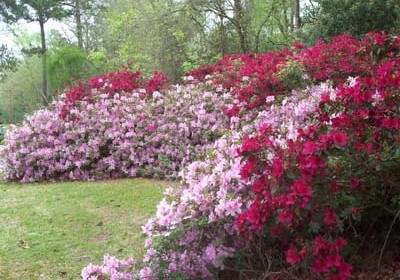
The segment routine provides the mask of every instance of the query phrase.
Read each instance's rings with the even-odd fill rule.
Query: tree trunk
[[[41,20],[40,22],[39,20],[41,35],[41,46],[42,66],[42,98],[43,104],[44,106],[48,106],[49,102],[49,98],[47,92],[47,66],[46,55],[47,57],[46,42],[44,26],[45,21]]]
[[[299,29],[301,26],[300,9],[300,0],[293,0],[292,15],[293,30]]]
[[[225,28],[224,19],[221,15],[220,17],[220,50],[222,55],[225,55],[226,53],[226,45],[225,47],[226,39],[226,32]]]
[[[81,15],[81,8],[82,10],[81,0],[76,0],[75,9],[74,15],[76,23],[76,28],[78,43],[78,47],[83,50],[83,34],[82,30],[83,30]]]
[[[243,8],[241,2],[241,0],[234,0],[234,18],[236,30],[238,34],[240,47],[242,53],[247,53],[248,51],[247,41],[246,34],[244,27]]]

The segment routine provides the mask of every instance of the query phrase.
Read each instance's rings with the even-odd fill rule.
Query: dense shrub
[[[2,166],[6,180],[27,182],[49,180],[81,180],[124,177],[145,176],[174,178],[182,166],[203,155],[207,145],[214,142],[226,128],[228,122],[219,108],[229,100],[229,95],[212,93],[190,84],[183,86],[175,86],[169,90],[155,91],[151,94],[141,89],[130,92],[109,90],[109,85],[102,84],[102,86],[95,86],[89,97],[75,95],[70,91],[59,101],[54,104],[54,109],[50,111],[46,110],[39,111],[25,120],[21,127],[11,127],[5,137],[6,144],[2,152]],[[150,80],[148,86],[155,89]],[[66,111],[66,104],[70,105]]]
[[[266,140],[281,134],[279,130],[274,129],[254,135],[251,139],[244,137],[241,149],[241,156],[246,159],[241,172],[242,178],[250,184],[255,197],[247,209],[237,216],[236,226],[244,236],[261,232],[266,240],[270,240],[279,245],[288,263],[298,268],[305,267],[315,274],[336,279],[347,279],[350,275],[351,267],[345,260],[346,255],[343,249],[348,242],[357,240],[374,215],[369,208],[376,205],[387,208],[389,212],[380,218],[393,219],[399,204],[391,199],[400,197],[400,190],[396,186],[400,179],[398,171],[400,166],[398,154],[399,120],[399,105],[398,71],[392,63],[383,63],[377,70],[375,82],[369,78],[352,79],[349,83],[337,88],[334,96],[323,95],[319,107],[303,126],[298,137],[284,146],[273,143],[267,146],[263,145]],[[373,229],[376,235],[380,231],[388,232],[388,224]],[[382,68],[386,68],[384,77],[380,76]],[[378,244],[383,244],[382,235]]]

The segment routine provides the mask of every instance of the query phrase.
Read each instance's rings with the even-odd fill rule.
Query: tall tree
[[[213,14],[215,18],[219,18],[220,24],[226,21],[226,23],[232,25],[238,39],[239,47],[240,48],[237,52],[245,53],[250,51],[248,39],[248,31],[249,25],[250,15],[247,8],[250,1],[246,1],[236,0],[232,1],[218,0],[206,0],[202,1],[192,0],[188,0],[192,6],[198,6],[197,10],[200,11],[202,8],[202,12],[209,13]],[[222,30],[221,25],[219,30]]]
[[[96,29],[95,25],[99,23],[96,22],[100,14],[104,9],[104,5],[102,0],[64,0],[63,4],[71,9],[72,20],[71,24],[72,26],[72,31],[77,39],[77,43],[79,48],[87,53],[92,50],[96,47],[96,39],[92,33]],[[70,22],[66,23],[69,25]]]
[[[83,32],[82,15],[82,11],[83,1],[79,0],[75,0],[74,7],[74,17],[76,25],[76,34],[78,41],[78,47],[81,49],[83,49]]]
[[[301,26],[300,9],[300,0],[293,0],[292,7],[292,22],[293,30],[299,29]]]
[[[51,98],[48,94],[47,85],[47,75],[46,44],[45,23],[51,19],[60,20],[68,16],[70,13],[63,5],[63,1],[57,0],[5,0],[0,2],[0,16],[3,21],[9,24],[14,23],[22,19],[28,22],[36,22],[40,25],[41,45],[40,54],[42,58],[42,93],[41,91],[43,105],[47,106],[49,103]]]

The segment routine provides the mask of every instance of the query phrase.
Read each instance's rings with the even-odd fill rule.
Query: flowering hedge
[[[180,188],[166,190],[155,215],[144,227],[146,252],[142,264],[106,256],[102,265],[90,265],[82,271],[83,279],[290,279],[294,278],[345,280],[362,265],[354,261],[360,254],[379,254],[375,263],[379,266],[388,247],[398,251],[400,204],[400,38],[373,32],[360,41],[346,35],[335,38],[329,43],[319,42],[309,49],[297,44],[289,49],[259,55],[251,54],[226,56],[214,66],[206,65],[187,74],[184,85],[167,90],[165,77],[157,71],[149,83],[134,76],[133,83],[123,83],[126,87],[116,89],[114,74],[80,86],[77,95],[72,88],[52,111],[40,111],[28,119],[22,127],[8,132],[3,165],[8,179],[28,181],[55,178],[82,178],[144,175],[175,176],[182,165]],[[54,160],[63,159],[60,170]],[[394,258],[388,254],[386,261]],[[159,92],[149,93],[156,88]]]
[[[399,147],[400,105],[400,39],[382,33],[370,34],[360,41],[344,36],[335,37],[330,44],[319,42],[308,50],[297,44],[293,49],[259,55],[228,55],[214,66],[206,65],[188,74],[186,78],[191,83],[203,84],[208,90],[216,92],[223,91],[232,95],[234,101],[223,105],[224,112],[230,117],[231,131],[215,142],[204,160],[194,162],[182,171],[182,182],[178,189],[168,189],[158,207],[156,215],[144,227],[146,252],[141,271],[133,270],[127,279],[256,279],[291,279],[301,275],[304,279],[348,279],[353,269],[350,262],[357,254],[369,252],[375,245],[380,247],[379,265],[387,243],[395,246],[399,228],[395,223],[399,213],[400,192],[399,188],[400,152]],[[96,266],[83,271],[82,278],[87,279],[94,275]],[[109,271],[104,271],[100,277],[112,277]],[[374,240],[370,246],[366,243],[368,239]]]
[[[2,166],[6,180],[26,182],[49,180],[82,180],[106,178],[145,176],[175,178],[182,166],[203,155],[208,144],[213,143],[227,127],[228,123],[221,110],[221,106],[229,101],[229,95],[212,93],[190,84],[183,86],[175,86],[169,90],[155,91],[151,94],[142,89],[134,90],[130,92],[109,91],[108,86],[102,83],[98,90],[95,86],[90,96],[75,99],[73,104],[65,112],[66,104],[71,105],[71,91],[67,92],[62,99],[53,104],[54,110],[41,110],[26,119],[20,127],[10,127],[5,137],[5,146],[2,152]]]

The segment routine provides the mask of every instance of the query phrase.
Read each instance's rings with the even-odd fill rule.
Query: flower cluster
[[[115,72],[111,72],[105,75],[97,76],[90,79],[85,83],[84,81],[77,81],[64,92],[64,97],[61,108],[59,110],[60,117],[67,118],[71,109],[75,107],[75,104],[83,100],[87,101],[91,101],[93,97],[101,93],[111,96],[117,93],[130,93],[136,90],[142,89],[141,91],[141,97],[151,94],[155,91],[160,91],[169,87],[169,81],[165,75],[165,74],[159,71],[155,71],[152,77],[147,80],[143,79],[140,72],[138,71],[133,72],[125,68],[120,71]]]
[[[196,277],[201,276],[211,278],[216,275],[217,270],[224,268],[224,260],[232,256],[239,244],[236,244],[236,233],[233,222],[236,214],[241,212],[244,205],[240,193],[244,185],[240,183],[240,161],[234,157],[236,153],[233,144],[233,138],[224,136],[215,143],[213,147],[214,151],[210,153],[206,160],[193,162],[182,173],[183,182],[177,190],[167,189],[164,198],[157,207],[157,214],[142,228],[147,236],[144,262],[146,266],[144,270],[151,271],[151,276],[160,279],[177,279],[179,275],[186,275],[186,277]]]
[[[83,279],[92,280],[106,279],[115,280],[128,280],[132,279],[132,274],[134,266],[134,262],[133,258],[125,260],[119,260],[113,256],[105,255],[103,261],[103,265],[94,265],[90,264],[84,269],[82,271],[81,275]]]
[[[334,94],[333,90],[327,83],[298,91],[294,91],[282,100],[281,104],[272,105],[268,110],[262,111],[253,119],[236,123],[236,131],[217,140],[212,150],[204,161],[197,161],[188,166],[183,172],[181,187],[176,190],[167,189],[165,197],[158,206],[156,216],[143,228],[148,237],[147,250],[144,262],[157,279],[175,279],[177,273],[192,277],[201,277],[216,278],[219,270],[224,269],[224,260],[234,257],[246,243],[237,230],[234,222],[240,214],[247,209],[252,200],[250,184],[243,180],[243,170],[247,167],[241,163],[239,154],[256,150],[266,145],[276,145],[287,146],[285,139],[297,138],[296,130],[300,128],[305,117],[317,108],[321,96],[325,94]],[[265,132],[279,128],[282,132],[281,137],[261,140],[251,136],[241,137],[245,132]],[[299,185],[296,190],[306,197],[308,193]],[[169,268],[171,263],[175,270]]]
[[[204,73],[212,74],[210,84],[230,92],[235,98],[238,103],[230,104],[233,105],[224,109],[229,116],[237,116],[240,111],[245,110],[251,110],[256,107],[264,105],[266,96],[282,94],[284,90],[284,84],[278,78],[278,73],[281,66],[285,64],[287,60],[294,55],[289,49],[283,49],[285,50],[260,54],[230,55],[220,60],[215,66],[201,67],[186,74],[201,81],[211,76]]]

